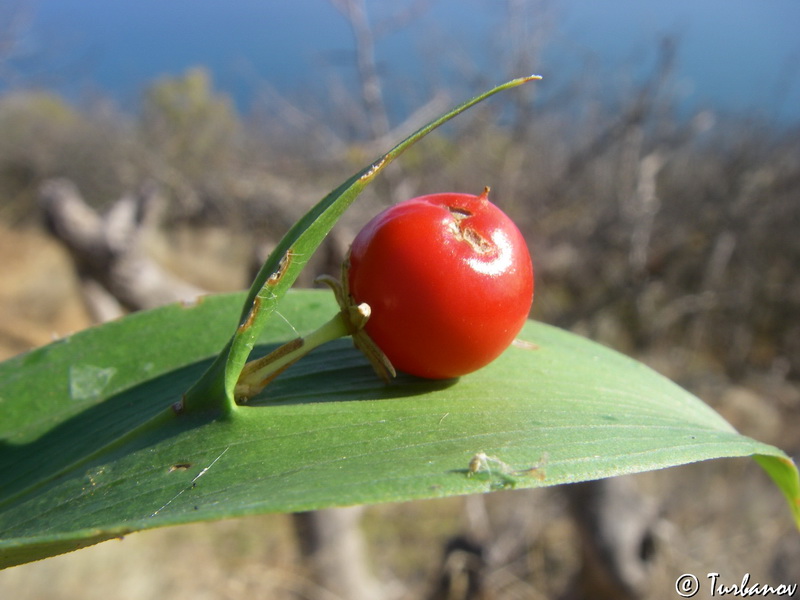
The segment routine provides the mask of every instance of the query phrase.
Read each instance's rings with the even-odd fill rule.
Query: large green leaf
[[[528,323],[518,342],[489,367],[456,381],[434,382],[402,376],[388,386],[378,380],[362,356],[343,340],[317,350],[282,375],[261,395],[242,408],[233,404],[232,389],[254,346],[263,353],[300,331],[310,331],[338,311],[330,293],[306,291],[284,295],[304,263],[349,204],[387,163],[436,127],[490,95],[533,79],[528,77],[503,84],[454,109],[408,138],[327,196],[287,233],[247,294],[208,297],[193,306],[172,306],[136,315],[84,332],[0,364],[0,567],[46,557],[140,529],[270,511],[292,511],[342,505],[482,492],[507,487],[531,487],[591,479],[725,456],[755,456],[788,498],[795,519],[800,525],[800,488],[796,467],[780,450],[742,436],[700,401],[643,366],[588,341],[540,324]],[[269,318],[278,309],[282,318]]]
[[[163,412],[207,366],[236,323],[244,295],[210,296],[195,307],[169,306],[86,331],[0,365],[0,482],[0,565],[9,566],[77,548],[140,529],[265,512],[288,511],[483,492],[506,487],[536,487],[636,472],[718,457],[755,455],[790,501],[795,518],[800,523],[798,475],[794,465],[780,450],[738,434],[704,403],[645,366],[576,335],[530,321],[514,344],[495,363],[458,381],[434,382],[402,376],[387,386],[377,378],[364,358],[344,339],[317,350],[285,372],[262,396],[222,419],[211,414],[173,415],[132,437],[119,436]],[[270,320],[255,351],[264,353],[292,334],[286,320],[301,332],[314,329],[338,309],[328,291],[295,291],[278,306],[284,319]],[[477,473],[470,473],[470,461],[482,451],[490,458]],[[153,343],[166,329],[171,332],[169,343]]]

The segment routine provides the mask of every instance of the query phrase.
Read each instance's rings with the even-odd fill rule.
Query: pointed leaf
[[[788,498],[795,519],[800,525],[800,489],[796,467],[782,451],[741,435],[698,399],[641,364],[576,335],[529,321],[516,344],[489,366],[457,381],[434,382],[402,376],[388,387],[378,380],[360,354],[345,339],[322,347],[289,369],[249,405],[223,418],[209,414],[175,415],[164,411],[205,368],[238,319],[243,295],[209,297],[195,307],[169,306],[92,329],[0,365],[0,567],[34,560],[142,529],[268,512],[305,510],[362,503],[398,501],[566,483],[666,467],[711,458],[754,455]],[[277,309],[297,330],[308,332],[329,318],[337,308],[328,291],[298,291],[288,294]],[[255,352],[264,353],[293,334],[283,319],[272,319],[266,325]],[[159,414],[168,416],[133,437],[122,435]],[[481,465],[472,460],[482,452],[488,459]]]

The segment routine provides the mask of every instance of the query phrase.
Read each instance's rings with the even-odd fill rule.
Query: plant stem
[[[244,366],[235,388],[235,395],[237,402],[244,403],[252,397],[260,392],[281,373],[292,364],[320,345],[338,338],[356,334],[363,326],[371,313],[368,304],[362,304],[348,311],[342,310],[315,331],[304,337],[300,337],[286,343],[267,355],[249,362]]]

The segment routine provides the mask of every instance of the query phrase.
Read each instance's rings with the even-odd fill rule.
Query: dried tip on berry
[[[490,186],[485,186],[483,191],[478,197],[479,200],[483,201],[487,201],[490,190]]]

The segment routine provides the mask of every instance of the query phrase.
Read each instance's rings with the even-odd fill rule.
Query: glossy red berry
[[[356,303],[368,303],[372,310],[365,327],[367,333],[397,369],[422,377],[441,379],[460,376],[481,368],[499,356],[510,344],[523,326],[531,307],[534,285],[532,263],[524,238],[510,218],[488,200],[488,188],[479,196],[457,193],[442,193],[423,196],[394,205],[373,218],[357,235],[351,246],[347,279],[350,295]]]

